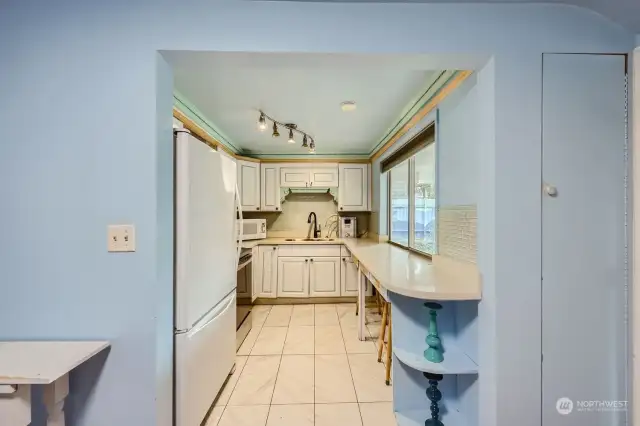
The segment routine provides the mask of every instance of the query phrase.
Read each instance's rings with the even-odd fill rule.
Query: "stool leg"
[[[381,327],[378,339],[378,362],[382,362],[382,353],[384,346],[384,339],[386,330],[386,326],[388,311],[387,304],[385,303],[382,308],[382,316]]]
[[[390,385],[391,374],[392,348],[392,325],[391,308],[391,304],[387,302],[387,310],[388,310],[387,314],[389,329],[388,342],[387,346],[386,359],[386,385]]]

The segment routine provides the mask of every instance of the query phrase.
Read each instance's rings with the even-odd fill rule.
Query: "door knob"
[[[555,197],[558,195],[558,191],[556,187],[552,185],[548,184],[544,184],[544,193],[551,197]]]

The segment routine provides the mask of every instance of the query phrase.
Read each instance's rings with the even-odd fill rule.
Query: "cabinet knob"
[[[551,197],[555,197],[558,195],[558,191],[556,187],[552,185],[548,184],[544,184],[544,190],[547,195]]]
[[[312,262],[313,262],[313,258],[309,260],[311,261]]]
[[[256,210],[260,210],[260,207],[256,207]]]
[[[346,262],[346,258],[342,258],[342,261],[345,262]]]
[[[343,210],[345,208],[341,207],[340,206],[340,210]]]
[[[305,182],[305,186],[308,187],[308,182]]]
[[[276,247],[274,245],[273,250],[276,250]]]
[[[278,208],[277,206],[275,209],[276,211],[280,209]]]
[[[308,262],[309,259],[305,259],[305,262]]]

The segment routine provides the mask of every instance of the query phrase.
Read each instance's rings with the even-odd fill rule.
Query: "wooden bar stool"
[[[386,385],[390,385],[391,373],[392,335],[392,328],[391,303],[383,299],[382,302],[382,318],[380,331],[378,339],[378,362],[382,362],[382,355],[383,349],[386,349],[385,355],[386,363],[385,361],[386,372],[385,381]],[[386,345],[384,343],[386,332],[388,326],[388,341]]]

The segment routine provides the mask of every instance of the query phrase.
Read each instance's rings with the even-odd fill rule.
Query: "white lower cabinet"
[[[350,256],[344,257],[343,255],[342,259],[341,272],[341,277],[340,281],[341,285],[341,296],[358,296],[358,269],[356,265]]]
[[[237,298],[248,298],[252,297],[252,280],[253,276],[251,267],[245,267],[237,271]]]
[[[258,297],[265,298],[273,298],[277,297],[277,293],[276,288],[278,280],[278,246],[275,245],[271,246],[258,246],[258,255],[253,260],[255,267],[254,280],[254,284]]]
[[[327,297],[340,296],[341,292],[340,283],[340,257],[317,257],[309,259],[309,275],[310,297]]]
[[[277,297],[309,297],[309,258],[301,257],[291,257],[287,256],[278,258],[278,273],[277,278],[278,282]]]

